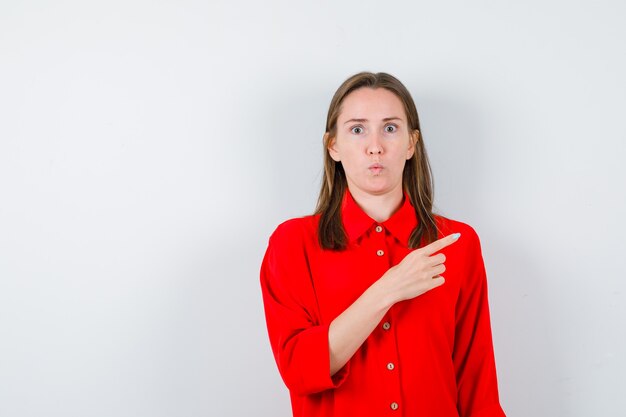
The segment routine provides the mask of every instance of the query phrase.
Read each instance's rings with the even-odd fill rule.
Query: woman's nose
[[[381,139],[379,134],[374,134],[368,146],[368,154],[382,154],[383,150]]]

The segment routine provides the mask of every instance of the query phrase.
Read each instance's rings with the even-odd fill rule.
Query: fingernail
[[[458,239],[461,235],[461,233],[456,233],[452,235],[454,240]]]

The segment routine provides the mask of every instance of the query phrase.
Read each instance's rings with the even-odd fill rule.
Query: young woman
[[[282,222],[271,236],[261,269],[261,282],[269,339],[281,375],[290,392],[295,417],[357,416],[504,417],[499,401],[490,323],[485,272],[479,239],[472,226],[434,214],[431,174],[414,102],[403,84],[388,73],[363,73],[350,77],[337,89],[329,108],[324,139],[324,162],[325,174],[315,214]]]

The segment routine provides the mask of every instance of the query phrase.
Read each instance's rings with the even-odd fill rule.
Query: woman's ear
[[[336,137],[331,137],[329,132],[324,133],[324,143],[332,159],[336,162],[340,162],[340,157],[339,153],[336,148]]]
[[[407,156],[406,158],[407,160],[411,158],[415,152],[415,148],[418,141],[419,141],[420,135],[420,131],[416,129],[411,132],[409,140],[409,146],[407,150]]]

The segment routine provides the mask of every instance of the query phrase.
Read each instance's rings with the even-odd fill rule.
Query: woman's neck
[[[388,193],[379,195],[374,195],[356,190],[350,190],[351,195],[357,204],[366,214],[377,222],[381,223],[389,219],[399,208],[403,202],[404,194],[401,187],[399,187]]]

